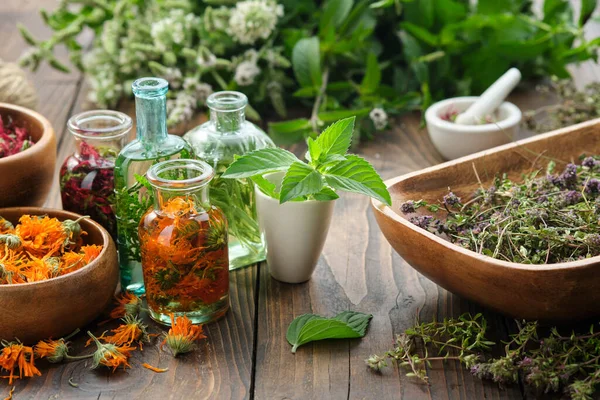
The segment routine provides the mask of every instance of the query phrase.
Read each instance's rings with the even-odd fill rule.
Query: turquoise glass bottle
[[[229,269],[235,269],[265,260],[265,249],[257,222],[253,183],[248,179],[224,179],[220,176],[234,160],[235,156],[264,148],[275,147],[273,141],[259,128],[245,119],[245,111],[248,101],[243,93],[231,91],[215,92],[207,98],[207,105],[210,110],[210,120],[185,134],[184,138],[190,143],[198,159],[206,162],[214,168],[215,176],[210,185],[211,201],[225,213],[229,226]]]
[[[142,217],[153,203],[151,187],[144,175],[152,165],[165,160],[183,158],[193,158],[192,150],[188,143],[180,137],[168,134],[167,129],[166,94],[168,90],[168,84],[166,80],[158,78],[142,78],[135,81],[132,86],[135,99],[137,132],[136,139],[123,148],[116,159],[114,174],[115,178],[116,210],[120,272],[122,289],[138,295],[145,293],[141,262],[140,243],[138,235],[138,227]]]

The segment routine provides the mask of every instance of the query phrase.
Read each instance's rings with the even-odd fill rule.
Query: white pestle
[[[516,68],[511,68],[489,87],[466,111],[458,115],[454,122],[463,125],[474,125],[480,123],[486,116],[491,114],[502,104],[504,100],[519,82],[521,78],[521,72]]]

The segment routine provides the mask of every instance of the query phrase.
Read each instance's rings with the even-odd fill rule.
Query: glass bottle
[[[211,184],[211,196],[213,203],[223,210],[229,223],[229,269],[235,269],[265,260],[265,249],[257,223],[253,183],[248,179],[221,179],[221,175],[233,161],[235,155],[242,155],[254,150],[275,146],[266,133],[245,119],[245,111],[248,101],[244,94],[232,91],[224,91],[211,94],[206,101],[210,111],[210,120],[186,133],[184,137],[191,145],[198,159],[205,161],[215,169],[216,175]]]
[[[151,317],[158,322],[170,325],[170,314],[185,315],[194,323],[206,323],[217,319],[225,314],[229,307],[229,280],[227,234],[227,221],[220,209],[211,204],[209,196],[209,183],[214,175],[214,169],[200,160],[168,160],[152,166],[147,174],[148,181],[152,187],[154,204],[142,218],[139,227],[139,232],[146,297]]]
[[[59,174],[61,197],[64,209],[83,215],[89,216],[104,227],[116,241],[117,233],[115,213],[114,178],[115,159],[125,143],[132,126],[132,121],[130,117],[120,112],[105,110],[95,110],[80,113],[70,118],[67,124],[68,131],[72,134],[75,140],[75,152],[65,159]]]
[[[166,94],[168,90],[168,84],[166,80],[158,78],[140,78],[131,85],[135,96],[137,133],[136,139],[123,148],[117,158],[115,166],[116,214],[117,220],[119,259],[122,288],[138,295],[145,293],[141,264],[140,245],[138,235],[138,226],[141,218],[153,202],[150,185],[144,176],[152,165],[164,160],[193,157],[190,145],[181,138],[167,133],[166,115]]]

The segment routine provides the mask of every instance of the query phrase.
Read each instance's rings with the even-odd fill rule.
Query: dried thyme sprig
[[[410,216],[409,220],[417,226],[439,235],[458,245],[481,254],[511,262],[530,264],[544,264],[571,261],[587,258],[600,254],[600,162],[594,157],[582,157],[581,165],[568,164],[561,173],[554,173],[555,163],[550,161],[545,174],[540,170],[524,175],[522,182],[511,181],[506,175],[495,179],[494,184],[487,189],[480,187],[467,202],[450,191],[438,204],[429,204],[422,200],[405,202],[399,210]],[[423,207],[436,215],[415,214]]]
[[[427,382],[426,365],[431,368],[434,361],[445,360],[458,360],[475,376],[481,379],[490,379],[500,384],[517,383],[521,378],[524,383],[543,393],[556,392],[562,390],[573,400],[591,400],[600,382],[600,332],[596,332],[596,323],[587,332],[562,335],[556,328],[552,328],[546,336],[539,340],[540,328],[536,322],[525,322],[517,323],[518,331],[504,344],[503,355],[496,357],[489,356],[494,344],[485,337],[486,320],[479,314],[473,316],[465,314],[457,319],[446,319],[441,322],[419,323],[398,336],[395,347],[382,355],[374,355],[365,361],[369,367],[378,371],[387,365],[387,360],[394,360],[402,367],[409,370],[406,376],[413,376]]]
[[[553,95],[557,97],[557,103],[552,105],[542,107],[534,110],[530,110],[524,113],[524,123],[527,128],[536,132],[541,133],[561,128],[600,117],[600,82],[589,83],[583,90],[577,90],[572,80],[568,79],[560,80],[553,76],[551,83],[547,85],[540,85],[535,89],[540,93],[544,95]]]

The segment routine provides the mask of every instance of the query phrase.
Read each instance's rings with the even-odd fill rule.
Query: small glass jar
[[[170,313],[176,316],[186,315],[193,323],[204,323],[216,320],[225,314],[229,307],[229,284],[227,220],[220,209],[211,204],[209,197],[209,183],[214,175],[214,170],[207,164],[198,160],[179,159],[161,162],[152,166],[146,175],[153,191],[154,204],[141,219],[138,230],[147,303],[151,317],[158,322],[171,325]]]
[[[248,103],[247,97],[240,92],[222,91],[210,95],[206,101],[210,111],[210,120],[186,133],[184,137],[191,145],[197,158],[210,164],[216,171],[215,179],[211,183],[211,196],[214,203],[224,211],[229,223],[229,247],[230,269],[235,269],[265,260],[265,248],[258,226],[254,193],[254,185],[250,179],[224,179],[220,176],[234,160],[236,155],[242,155],[255,150],[276,147],[264,131],[245,119],[245,109]]]
[[[115,213],[114,178],[115,159],[127,140],[132,124],[132,119],[122,112],[103,110],[96,110],[80,113],[70,118],[67,124],[68,131],[72,134],[75,140],[75,152],[65,160],[60,170],[60,186],[62,203],[65,210],[89,216],[104,227],[116,241],[117,231]]]

